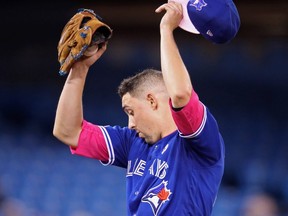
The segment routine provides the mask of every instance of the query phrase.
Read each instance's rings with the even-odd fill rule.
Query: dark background
[[[148,67],[160,69],[159,46],[159,23],[162,15],[153,13],[155,9],[166,1],[89,1],[11,1],[2,3],[1,58],[0,99],[0,182],[2,182],[4,200],[16,199],[26,211],[44,215],[67,215],[84,210],[92,215],[123,215],[125,211],[125,173],[113,168],[102,168],[96,161],[70,156],[68,148],[51,136],[58,99],[66,77],[58,76],[57,46],[63,27],[78,8],[92,8],[114,30],[106,53],[90,70],[83,98],[85,118],[94,123],[126,126],[127,120],[122,112],[116,90],[119,83],[123,78]],[[241,18],[241,27],[236,37],[229,44],[215,45],[200,36],[177,29],[175,35],[181,54],[191,75],[193,84],[201,99],[209,108],[217,119],[226,143],[226,169],[214,214],[223,216],[244,215],[242,208],[246,197],[252,193],[265,192],[275,199],[283,215],[287,215],[288,191],[287,183],[288,179],[287,165],[288,147],[287,85],[288,77],[288,1],[235,1]],[[25,215],[22,210],[21,216]]]

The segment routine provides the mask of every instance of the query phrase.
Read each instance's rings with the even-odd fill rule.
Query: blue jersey
[[[135,216],[158,216],[163,215],[168,216],[207,216],[211,215],[212,210],[224,171],[224,143],[218,128],[217,122],[209,111],[208,108],[204,107],[204,116],[200,128],[193,134],[186,136],[182,135],[179,131],[175,131],[152,145],[146,143],[143,139],[138,137],[135,131],[126,127],[112,126],[101,127],[102,131],[105,135],[109,156],[109,164],[127,169],[126,175],[127,179],[127,195],[128,215]]]

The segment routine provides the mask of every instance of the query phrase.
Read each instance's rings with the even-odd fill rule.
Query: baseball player
[[[215,119],[205,105],[201,103],[196,92],[193,88],[189,74],[182,60],[173,36],[173,32],[178,26],[182,18],[182,5],[172,1],[156,8],[156,13],[165,12],[160,23],[161,72],[153,69],[147,69],[131,77],[124,79],[118,88],[118,92],[122,100],[122,107],[128,118],[128,127],[94,125],[83,118],[82,101],[82,95],[89,67],[100,58],[107,48],[107,43],[102,44],[97,53],[89,57],[82,58],[74,63],[69,73],[61,94],[57,109],[53,134],[61,141],[70,146],[71,153],[99,160],[105,165],[113,165],[126,169],[127,187],[127,211],[129,216],[189,216],[206,216],[211,215],[224,170],[224,144]]]

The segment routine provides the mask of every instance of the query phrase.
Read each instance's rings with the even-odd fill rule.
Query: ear
[[[156,98],[153,94],[149,93],[146,98],[150,105],[153,110],[156,110],[158,107],[158,102]]]

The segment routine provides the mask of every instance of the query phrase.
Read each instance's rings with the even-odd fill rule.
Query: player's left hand
[[[155,10],[156,13],[159,13],[163,11],[166,11],[165,15],[163,16],[161,20],[160,27],[162,29],[167,29],[172,31],[178,27],[180,23],[183,18],[183,12],[182,5],[179,3],[173,1],[169,1],[169,2],[162,5]]]

